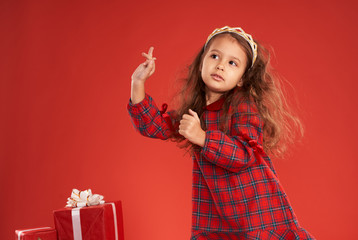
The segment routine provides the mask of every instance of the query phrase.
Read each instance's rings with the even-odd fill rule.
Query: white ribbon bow
[[[102,195],[96,194],[92,194],[92,193],[91,189],[86,190],[84,191],[80,191],[76,189],[73,189],[71,195],[68,199],[66,207],[81,207],[97,205],[102,204],[106,201],[103,200],[104,197]]]

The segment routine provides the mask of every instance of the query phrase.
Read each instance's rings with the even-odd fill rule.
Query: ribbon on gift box
[[[29,232],[37,230],[51,230],[54,228],[50,227],[42,227],[40,228],[27,229],[23,230],[16,230],[16,233],[18,237],[18,240],[21,240],[21,236],[26,232]]]
[[[91,189],[89,189],[84,191],[80,191],[76,189],[73,189],[71,196],[68,200],[66,207],[74,207],[71,211],[73,234],[74,240],[82,240],[82,235],[80,215],[80,210],[82,207],[95,205],[104,204],[103,195],[93,194],[92,193]],[[112,207],[114,220],[115,238],[117,240],[118,240],[118,234],[117,219],[116,208],[114,203],[107,203],[105,204],[110,204]]]
[[[71,195],[68,199],[66,207],[77,207],[92,206],[102,204],[106,201],[103,200],[104,197],[102,195],[96,194],[92,194],[92,193],[91,189],[86,190],[82,191],[76,190],[78,189],[73,189]]]

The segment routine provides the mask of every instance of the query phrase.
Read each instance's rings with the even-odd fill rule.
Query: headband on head
[[[251,47],[253,55],[252,63],[251,67],[253,66],[257,57],[257,45],[250,34],[245,33],[243,29],[239,27],[234,28],[228,27],[230,26],[226,26],[224,27],[215,29],[208,37],[205,44],[205,48],[210,40],[215,36],[219,34],[227,32],[234,33],[242,37],[248,42]]]

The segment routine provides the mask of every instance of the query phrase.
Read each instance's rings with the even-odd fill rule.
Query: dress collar
[[[204,107],[205,110],[213,111],[217,111],[221,110],[222,107],[225,100],[225,98],[223,95],[221,98],[216,101]]]

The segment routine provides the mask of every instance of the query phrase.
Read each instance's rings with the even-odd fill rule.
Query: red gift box
[[[16,235],[15,239],[18,240],[57,240],[57,233],[55,228],[49,227],[40,227],[42,228],[25,229],[19,230],[15,230],[15,235]]]
[[[55,226],[58,233],[58,240],[66,239],[67,240],[99,240],[103,239],[108,240],[124,240],[122,208],[120,201],[116,201],[93,206],[78,208],[65,208],[53,211],[54,216]]]

